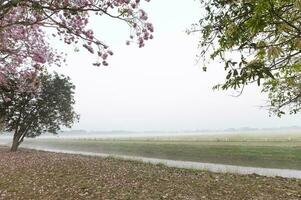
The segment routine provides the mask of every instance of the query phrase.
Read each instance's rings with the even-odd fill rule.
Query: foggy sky
[[[62,51],[67,53],[67,67],[53,70],[62,72],[71,77],[76,86],[76,110],[81,116],[80,123],[75,125],[73,129],[100,130],[132,130],[136,131],[149,130],[181,130],[237,128],[246,126],[255,128],[289,126],[301,124],[301,115],[287,116],[280,119],[276,117],[269,117],[268,111],[260,107],[266,104],[266,95],[260,93],[260,89],[255,86],[247,87],[242,96],[238,97],[231,97],[236,93],[232,91],[225,92],[213,91],[212,86],[222,81],[225,75],[222,64],[212,63],[207,73],[201,71],[202,63],[196,61],[198,35],[188,35],[184,32],[193,23],[197,22],[201,15],[198,1],[190,0],[183,1],[167,0],[153,0],[144,6],[155,27],[155,39],[147,43],[145,48],[140,49],[135,46],[126,46],[125,42],[129,35],[129,29],[126,25],[111,19],[93,19],[93,28],[99,38],[104,38],[114,52],[114,56],[109,59],[110,66],[97,68],[91,65],[96,58],[82,49],[78,54],[70,48],[58,43],[53,44]]]

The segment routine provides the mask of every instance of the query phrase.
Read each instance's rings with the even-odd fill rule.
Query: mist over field
[[[255,128],[245,127],[236,129],[232,128],[221,130],[197,130],[175,131],[128,131],[124,130],[106,131],[93,131],[79,130],[75,130],[61,131],[58,135],[48,134],[42,135],[41,138],[57,137],[64,138],[144,138],[169,137],[172,139],[173,137],[177,138],[178,137],[187,137],[187,138],[195,136],[198,137],[205,137],[203,138],[209,137],[214,138],[214,136],[219,137],[225,137],[233,135],[244,137],[242,136],[249,136],[253,135],[254,138],[259,137],[279,136],[288,137],[291,135],[299,136],[298,135],[301,131],[301,127],[295,126],[290,127],[272,128],[259,129]]]
[[[220,130],[197,130],[175,131],[129,131],[125,130],[103,131],[97,131],[75,130],[63,130],[56,134],[47,133],[40,136],[40,139],[54,138],[79,139],[139,139],[143,138],[156,139],[154,138],[163,139],[196,139],[194,138],[212,140],[232,138],[244,140],[243,139],[251,138],[254,140],[258,139],[259,140],[270,138],[290,139],[294,139],[301,138],[301,127],[297,126],[292,126],[290,127],[268,128],[259,129],[257,128],[244,127],[236,129],[235,128],[231,128]],[[0,142],[4,140],[8,140],[12,138],[12,133],[2,133],[0,136]]]

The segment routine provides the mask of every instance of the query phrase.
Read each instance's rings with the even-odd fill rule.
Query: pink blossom
[[[101,63],[107,65],[108,57],[113,55],[113,53],[101,38],[96,38],[93,29],[88,29],[89,23],[89,19],[92,14],[96,14],[99,18],[104,15],[111,16],[123,22],[125,21],[131,28],[130,40],[137,40],[138,47],[143,47],[146,41],[154,37],[150,34],[154,29],[148,18],[147,14],[140,6],[140,0],[106,0],[102,1],[94,0],[54,0],[50,1],[42,0],[33,0],[31,1],[16,1],[16,4],[8,5],[7,9],[0,10],[0,15],[3,16],[0,21],[0,78],[0,86],[6,83],[6,77],[1,74],[14,71],[17,74],[27,70],[36,70],[34,66],[38,66],[43,67],[53,65],[62,65],[66,59],[58,51],[52,48],[48,42],[49,36],[56,37],[68,45],[77,45],[81,46],[91,53],[97,52],[97,62],[93,63]],[[127,45],[135,41],[126,41]],[[32,8],[41,6],[38,10]],[[47,29],[54,29],[49,31],[44,31]],[[120,12],[124,12],[122,16]],[[45,32],[51,33],[49,35]],[[144,1],[149,2],[149,0]]]

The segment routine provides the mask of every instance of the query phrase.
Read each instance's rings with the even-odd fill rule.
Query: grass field
[[[175,160],[192,161],[214,163],[236,165],[245,166],[301,170],[301,140],[298,140],[299,134],[288,136],[277,136],[273,135],[268,138],[267,136],[261,137],[255,137],[253,140],[253,135],[241,138],[236,136],[235,137],[223,136],[219,138],[212,137],[182,137],[172,138],[132,139],[118,139],[110,140],[88,139],[84,140],[70,139],[46,139],[30,140],[26,141],[25,146],[42,146],[46,148],[53,148],[66,150],[81,151],[100,153],[119,154],[124,155],[137,156]]]
[[[40,151],[26,150],[22,149],[15,153],[10,153],[7,148],[0,148],[0,200],[43,199],[43,200],[74,199],[109,199],[124,200],[128,199],[155,200],[159,199],[182,200],[199,200],[203,199],[218,200],[222,199],[225,200],[259,199],[266,200],[296,200],[301,198],[301,181],[297,179],[287,179],[278,177],[274,178],[252,175],[222,174],[205,171],[171,168],[161,165],[154,165],[140,162],[123,160],[111,158],[105,158],[44,152]]]

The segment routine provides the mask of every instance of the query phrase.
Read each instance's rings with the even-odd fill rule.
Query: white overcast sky
[[[265,104],[266,98],[256,86],[247,88],[241,97],[232,97],[233,92],[226,92],[212,91],[212,86],[224,78],[223,65],[213,64],[206,73],[202,72],[200,63],[195,63],[197,51],[198,35],[189,36],[184,32],[192,23],[197,22],[201,15],[199,1],[189,0],[152,0],[151,2],[143,5],[155,27],[155,39],[147,43],[145,48],[140,49],[135,46],[126,46],[125,42],[129,35],[129,29],[126,25],[114,20],[106,18],[97,18],[93,20],[93,28],[99,38],[103,38],[115,53],[109,60],[111,66],[97,68],[90,64],[96,60],[94,56],[82,50],[78,53],[74,53],[71,48],[59,46],[60,50],[68,53],[67,60],[68,66],[57,70],[71,77],[76,87],[76,110],[81,116],[80,122],[72,128],[76,129],[97,130],[126,130],[141,131],[148,130],[179,131],[183,130],[236,128],[248,126],[256,128],[289,126],[301,124],[301,115],[287,116],[280,119],[276,117],[269,117],[269,113],[259,107]]]

